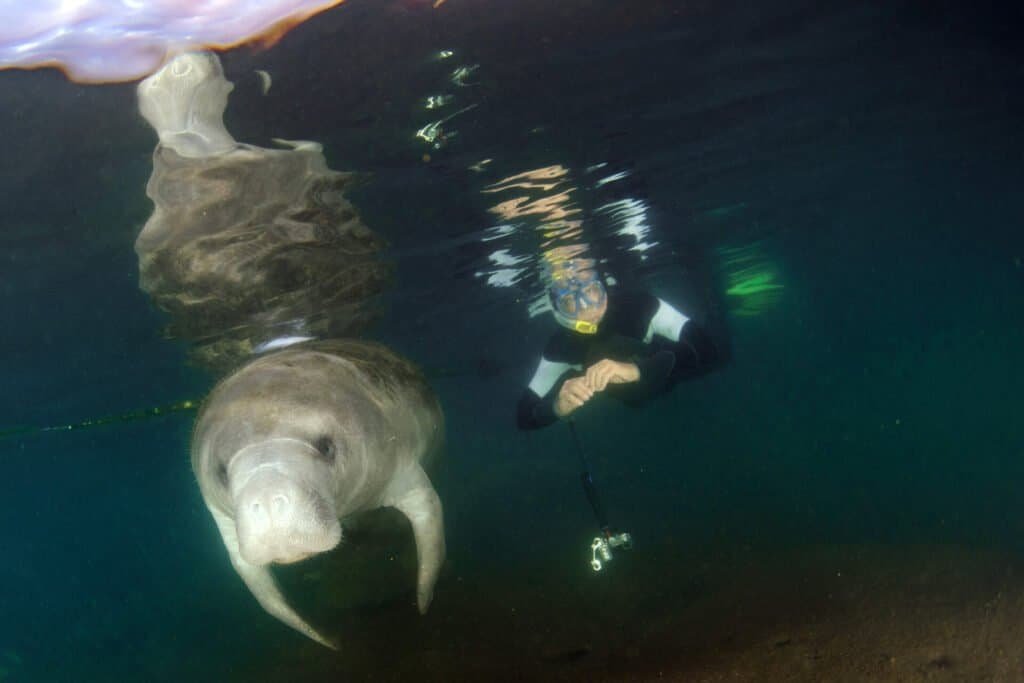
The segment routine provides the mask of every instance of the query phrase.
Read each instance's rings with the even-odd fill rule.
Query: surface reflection
[[[193,342],[192,359],[204,366],[227,370],[253,353],[308,338],[354,336],[365,330],[377,315],[374,302],[389,280],[392,268],[379,257],[386,242],[366,226],[344,194],[356,180],[353,174],[330,170],[317,143],[280,141],[282,149],[268,149],[236,142],[224,127],[222,116],[232,85],[225,79],[216,55],[195,53],[183,56],[138,86],[140,111],[160,136],[147,189],[155,209],[136,241],[141,286],[159,307],[171,314],[167,334]]]

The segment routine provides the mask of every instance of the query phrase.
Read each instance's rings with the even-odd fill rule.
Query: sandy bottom
[[[984,550],[942,546],[843,546],[737,550],[696,561],[680,549],[666,546],[619,556],[603,575],[592,575],[582,562],[556,562],[576,573],[537,568],[469,575],[453,566],[442,579],[429,615],[419,617],[408,593],[359,606],[340,607],[341,597],[319,622],[342,643],[338,654],[290,637],[248,661],[244,671],[233,670],[232,680],[331,681],[502,681],[525,680],[594,681],[1024,681],[1024,563],[1018,558]],[[310,599],[330,606],[330,594],[311,592]],[[405,577],[408,567],[390,570]]]

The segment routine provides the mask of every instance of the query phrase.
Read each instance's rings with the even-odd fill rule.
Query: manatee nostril
[[[333,463],[336,456],[336,448],[333,440],[329,436],[325,435],[317,439],[314,444],[321,457],[328,462]]]

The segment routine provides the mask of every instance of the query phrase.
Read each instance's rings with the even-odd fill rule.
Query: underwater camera
[[[591,544],[592,555],[591,568],[596,572],[601,571],[605,563],[610,562],[613,558],[612,548],[619,548],[627,550],[632,549],[632,540],[631,535],[627,532],[621,532],[617,534],[607,534],[595,537]]]
[[[582,466],[581,481],[586,497],[596,517],[601,533],[592,540],[590,547],[592,552],[591,567],[594,572],[600,572],[604,565],[613,559],[613,549],[618,548],[625,550],[632,549],[632,536],[627,532],[612,533],[604,508],[601,502],[592,477],[587,457],[580,440],[573,421],[568,419],[567,424],[571,433]]]

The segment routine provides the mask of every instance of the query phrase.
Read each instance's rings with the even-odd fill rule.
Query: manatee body
[[[342,539],[341,519],[356,513],[385,506],[397,507],[411,522],[418,554],[417,604],[422,613],[428,608],[445,554],[442,505],[423,467],[443,446],[443,418],[439,403],[420,372],[411,363],[378,344],[346,340],[308,342],[258,358],[217,384],[200,411],[192,438],[191,462],[205,503],[215,519],[234,568],[267,612],[322,644],[333,647],[289,606],[268,569],[271,563],[291,563],[333,549]]]

